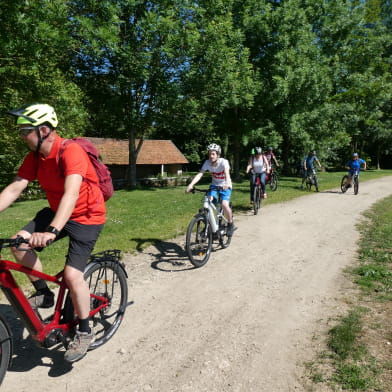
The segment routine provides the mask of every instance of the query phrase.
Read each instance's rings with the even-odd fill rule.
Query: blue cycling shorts
[[[217,190],[217,187],[213,185],[211,185],[207,194],[210,196],[211,196],[216,200],[218,199],[218,195],[219,196],[221,200],[225,200],[229,202],[231,197],[232,189],[221,190]]]

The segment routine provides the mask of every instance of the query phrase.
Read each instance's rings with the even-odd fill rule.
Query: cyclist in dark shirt
[[[303,163],[304,173],[303,175],[301,189],[305,188],[304,187],[304,183],[309,174],[314,170],[314,163],[316,162],[321,169],[321,165],[316,155],[316,151],[312,151],[304,158]]]

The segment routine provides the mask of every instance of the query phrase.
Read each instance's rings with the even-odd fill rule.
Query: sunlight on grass
[[[131,252],[140,251],[155,242],[172,238],[185,233],[189,222],[202,206],[202,194],[185,194],[185,186],[169,188],[151,188],[139,189],[131,191],[123,190],[116,191],[114,196],[107,203],[107,222],[98,240],[95,248],[96,252],[108,249],[119,249],[125,252]],[[1,237],[9,237],[32,218],[38,210],[47,205],[46,200],[18,202],[2,214]],[[280,176],[277,192],[269,191],[265,205],[272,203],[288,201],[297,197],[314,193],[300,190],[301,178]],[[63,265],[67,246],[67,241],[60,241],[45,249],[41,256],[46,273],[57,273]],[[238,215],[249,210],[249,178],[247,177],[238,182],[234,182],[232,199],[234,214]],[[321,173],[319,174],[320,182],[320,191],[339,187],[340,179],[344,173]],[[364,172],[361,181],[375,178],[385,175],[391,175],[392,171],[382,171]],[[202,188],[207,188],[210,181],[207,174],[198,185]],[[4,252],[5,257],[8,252]]]

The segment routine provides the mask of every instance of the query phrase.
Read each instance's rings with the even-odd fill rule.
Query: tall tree
[[[192,10],[183,6],[186,2],[173,0],[157,1],[138,1],[132,0],[110,1],[92,1],[75,1],[73,15],[75,34],[85,42],[85,50],[81,53],[75,66],[81,75],[81,83],[88,93],[91,100],[90,111],[98,116],[91,122],[98,135],[104,135],[109,127],[111,136],[126,137],[129,141],[129,163],[128,182],[131,187],[136,187],[136,160],[144,139],[152,130],[156,124],[162,109],[168,107],[169,103],[175,103],[178,95],[176,81],[182,68],[187,66],[183,48],[189,43],[189,34],[195,33],[189,29]]]
[[[16,0],[11,2],[4,2],[0,9],[0,112],[4,113],[11,109],[26,103],[41,102],[49,103],[55,107],[60,120],[60,128],[64,134],[71,135],[83,131],[86,118],[86,113],[83,104],[83,93],[73,81],[73,75],[69,68],[71,55],[74,50],[73,41],[69,34],[68,7],[62,0],[34,0],[28,1]],[[9,131],[13,126],[11,118],[0,116],[0,145],[3,157],[0,161],[0,171],[12,176],[23,155],[17,136]]]

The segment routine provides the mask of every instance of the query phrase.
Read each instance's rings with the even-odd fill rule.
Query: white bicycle
[[[217,240],[222,248],[226,248],[230,245],[231,237],[227,234],[228,222],[223,213],[221,201],[219,198],[215,204],[207,194],[208,190],[193,188],[192,193],[197,192],[201,192],[205,194],[203,200],[203,206],[191,221],[188,227],[186,237],[186,250],[191,263],[197,268],[206,264],[210,256],[212,249],[213,240]],[[219,192],[220,187],[217,188]]]

